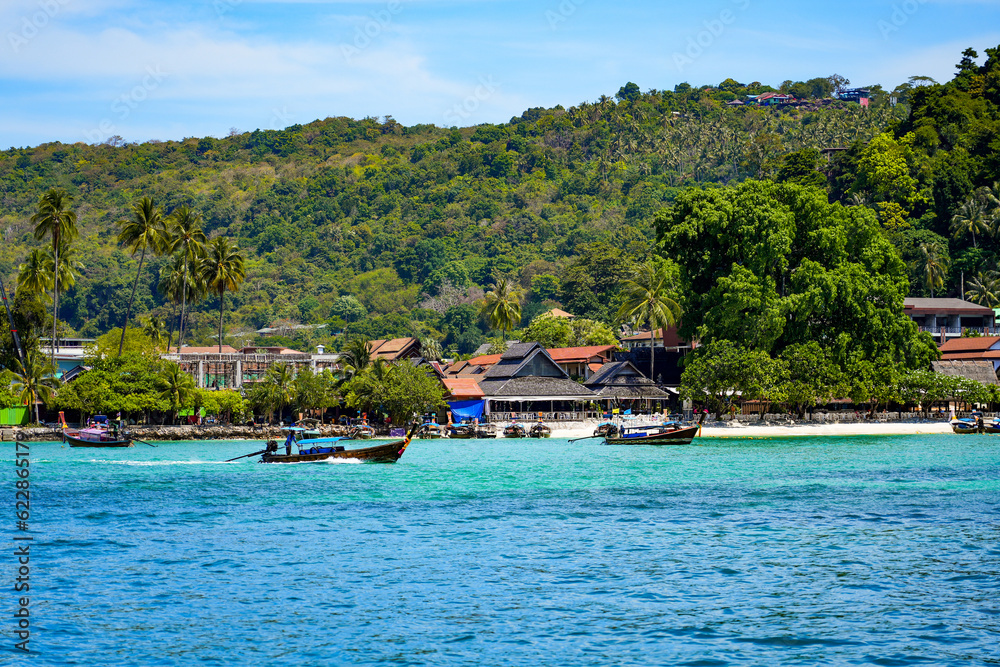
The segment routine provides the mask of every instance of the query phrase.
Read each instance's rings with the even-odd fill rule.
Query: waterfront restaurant
[[[596,418],[599,413],[595,401],[596,397],[590,390],[571,379],[568,373],[554,361],[547,351],[538,343],[521,343],[511,346],[489,370],[477,378],[477,384],[485,396],[487,412],[493,421],[505,421],[516,418],[531,422],[540,416],[547,421],[578,421],[588,418]]]

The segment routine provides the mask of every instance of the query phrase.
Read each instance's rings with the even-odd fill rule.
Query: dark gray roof
[[[508,379],[520,376],[535,376],[568,379],[569,377],[565,370],[555,362],[544,348],[539,343],[520,343],[513,346],[501,356],[499,362],[492,366],[484,375],[484,379]],[[533,368],[527,368],[530,364]]]
[[[506,352],[501,355],[501,359],[518,359],[526,357],[536,346],[541,348],[540,344],[531,342],[527,342],[523,343],[517,343],[509,345]]]
[[[657,399],[668,399],[670,395],[656,386],[654,382],[641,374],[635,366],[628,361],[606,363],[594,376],[591,376],[584,384],[600,397],[634,399],[640,398]]]
[[[932,362],[932,367],[935,372],[947,375],[965,377],[986,384],[994,385],[999,384],[996,373],[993,366],[993,362],[988,360],[947,360]]]
[[[492,342],[486,342],[481,345],[477,348],[473,354],[473,356],[480,356],[487,355],[489,351],[492,346]],[[512,345],[519,343],[518,339],[505,342],[508,348]]]
[[[535,397],[539,398],[554,397],[577,397],[586,398],[595,396],[592,392],[583,386],[569,379],[561,378],[528,376],[505,379],[481,379],[478,384],[486,396],[499,398],[510,397]]]

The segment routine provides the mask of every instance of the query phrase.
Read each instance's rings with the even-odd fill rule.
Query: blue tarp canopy
[[[447,403],[453,415],[453,420],[457,422],[467,419],[482,419],[485,407],[485,400],[470,400],[466,401],[459,401]]]

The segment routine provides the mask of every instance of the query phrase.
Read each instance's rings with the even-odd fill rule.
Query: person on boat
[[[293,443],[296,442],[293,431],[289,431],[288,435],[285,442],[286,455],[290,456],[291,455]]]

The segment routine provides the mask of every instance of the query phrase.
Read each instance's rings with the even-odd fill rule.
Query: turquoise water
[[[1000,659],[1000,439],[987,436],[911,436],[890,438],[710,440],[688,447],[610,447],[588,441],[415,441],[397,465],[344,463],[280,466],[217,462],[259,448],[255,442],[168,443],[128,450],[79,450],[48,443],[32,444],[32,634],[33,665],[203,664],[318,665],[618,665],[997,664]],[[13,445],[4,442],[4,474],[13,481]]]

